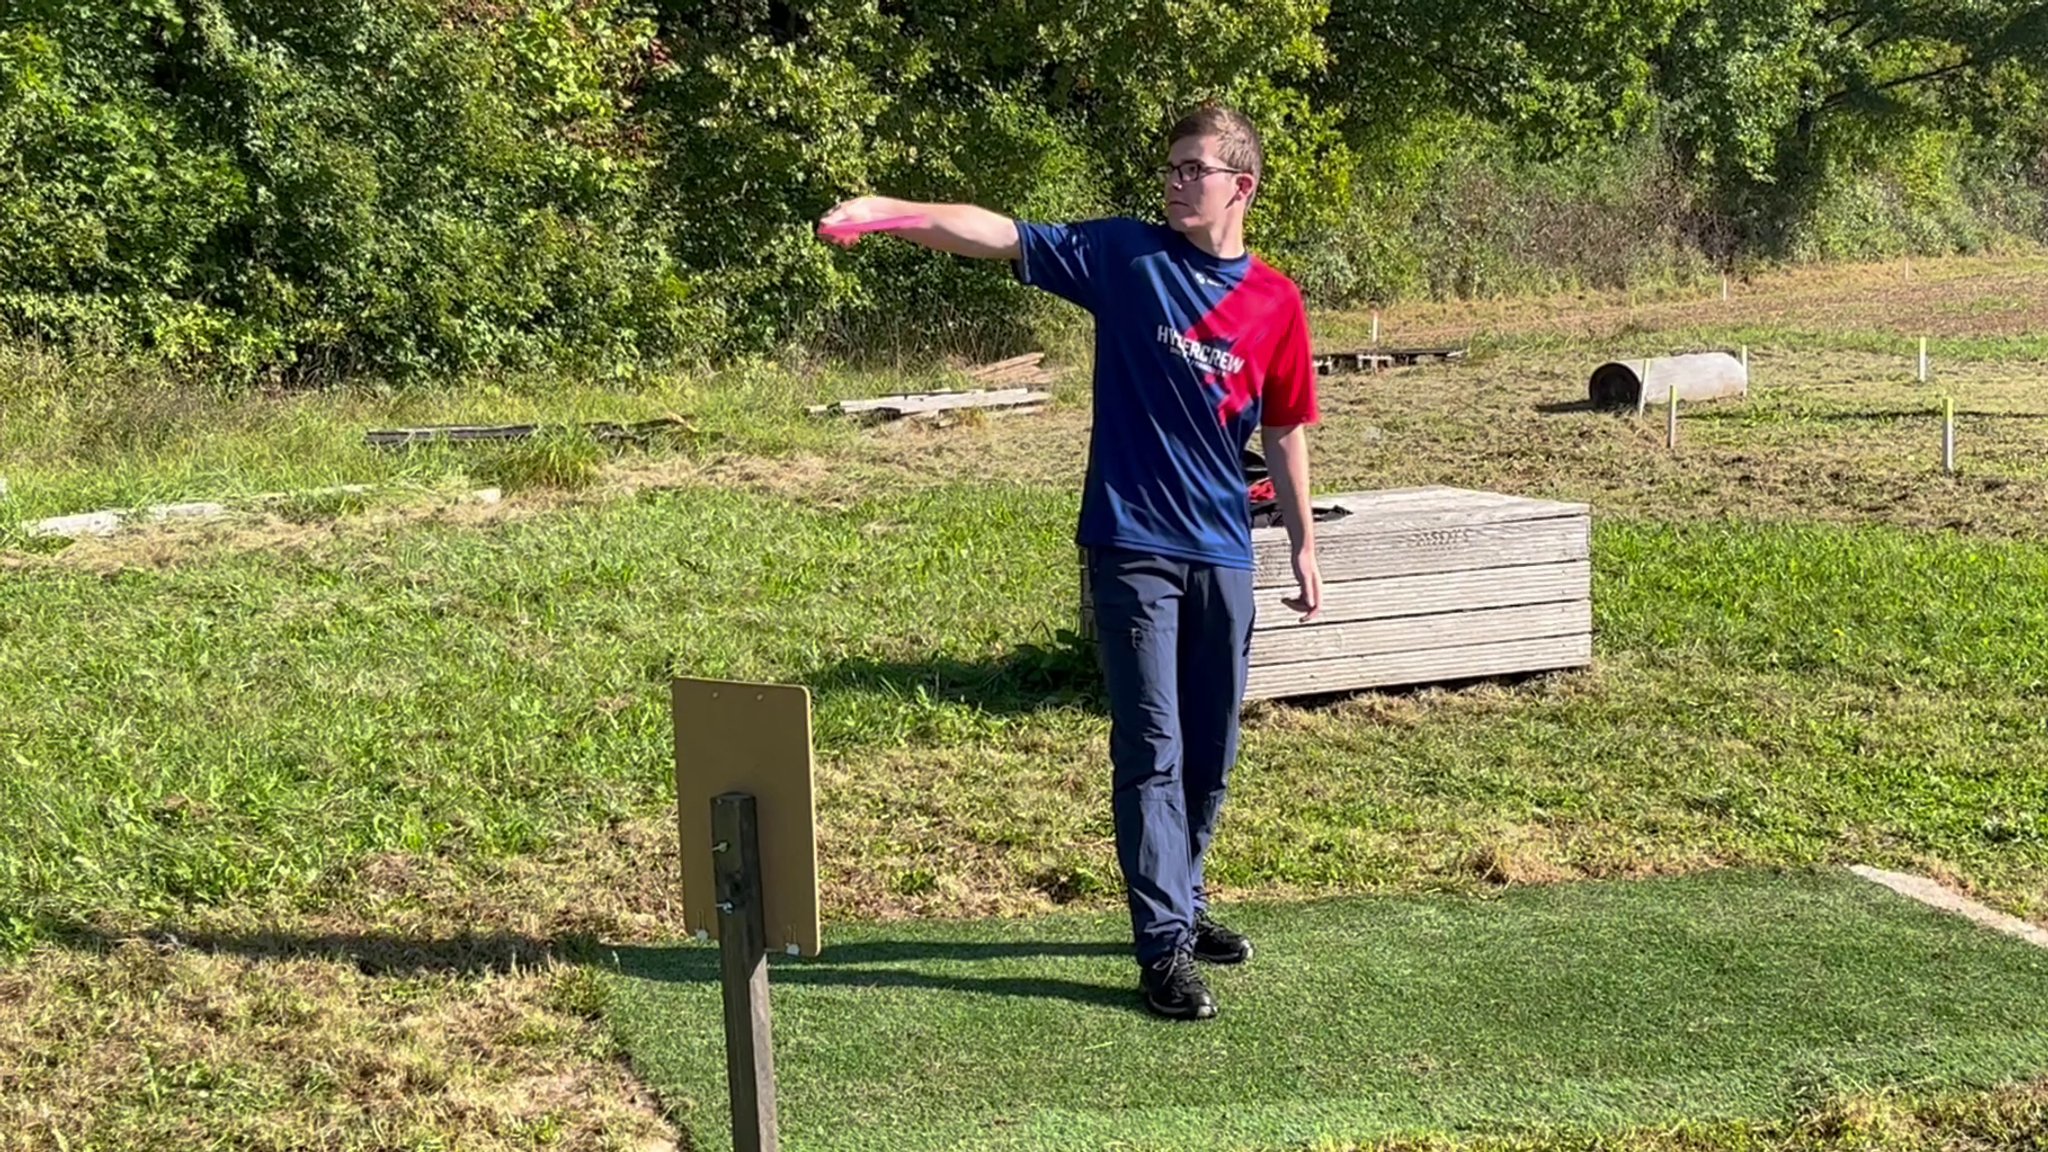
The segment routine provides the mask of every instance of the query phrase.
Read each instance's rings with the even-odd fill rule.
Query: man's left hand
[[[1283,600],[1282,604],[1291,610],[1302,613],[1302,622],[1306,623],[1315,619],[1320,613],[1322,598],[1322,585],[1314,546],[1311,544],[1293,553],[1293,568],[1299,591],[1297,597]]]

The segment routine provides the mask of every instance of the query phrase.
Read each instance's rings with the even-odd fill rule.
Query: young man
[[[1297,596],[1282,603],[1310,619],[1320,606],[1304,427],[1318,418],[1306,315],[1298,288],[1244,248],[1244,216],[1262,181],[1262,149],[1253,125],[1233,110],[1207,105],[1173,127],[1162,177],[1167,227],[1117,217],[1064,225],[1022,223],[980,208],[867,197],[840,204],[820,224],[833,232],[880,221],[894,235],[952,254],[1012,261],[1018,278],[1078,304],[1095,314],[1094,417],[1077,541],[1087,554],[1096,616],[1097,646],[1111,705],[1114,825],[1146,1005],[1173,1019],[1209,1019],[1218,1008],[1195,963],[1235,964],[1250,959],[1251,943],[1208,916],[1202,869],[1236,752],[1254,612],[1250,515],[1241,449],[1259,427],[1290,543]]]

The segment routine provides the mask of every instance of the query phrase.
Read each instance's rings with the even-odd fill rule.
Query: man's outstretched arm
[[[1007,216],[969,204],[928,204],[872,195],[843,202],[821,218],[820,225],[853,224],[908,217],[914,222],[887,230],[890,234],[931,249],[972,258],[1014,260],[1021,255],[1017,223]]]

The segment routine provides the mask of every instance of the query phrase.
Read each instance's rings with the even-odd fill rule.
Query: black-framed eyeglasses
[[[1211,166],[1198,161],[1188,161],[1177,164],[1162,165],[1153,170],[1162,180],[1171,179],[1178,185],[1190,184],[1217,173],[1243,174],[1248,170]]]

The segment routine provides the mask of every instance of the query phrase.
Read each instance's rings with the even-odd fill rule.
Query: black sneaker
[[[1235,965],[1245,963],[1252,957],[1252,944],[1246,937],[1216,922],[1205,912],[1197,916],[1193,941],[1193,954],[1197,960],[1216,965]]]
[[[1141,981],[1146,1007],[1160,1016],[1178,1020],[1199,1020],[1213,1018],[1217,1011],[1216,1001],[1195,967],[1193,953],[1181,948],[1141,968]]]

